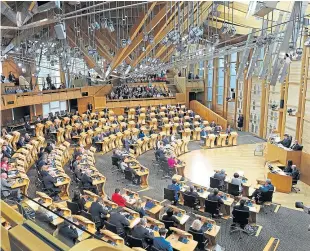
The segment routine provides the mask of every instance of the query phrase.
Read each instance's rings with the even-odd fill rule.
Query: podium
[[[158,135],[156,134],[152,134],[149,142],[149,148],[152,149],[156,147],[156,144]]]
[[[196,141],[200,141],[200,137],[201,129],[200,127],[196,127],[193,132],[193,140]]]
[[[228,137],[228,145],[232,146],[236,146],[237,145],[237,141],[238,133],[236,132],[231,132],[229,136]]]
[[[129,121],[128,124],[128,130],[133,130],[131,129],[135,128],[135,122],[133,121]]]
[[[86,139],[87,133],[83,132],[81,134],[80,132],[79,145],[82,146],[86,146]]]
[[[102,149],[103,153],[106,153],[110,151],[109,146],[110,138],[108,137],[104,137],[103,140]]]
[[[96,135],[101,134],[102,130],[102,128],[99,127],[95,128],[94,135],[94,136],[98,136]]]
[[[118,118],[118,122],[121,123],[124,119],[125,118],[121,115],[119,115]]]
[[[121,122],[120,125],[120,131],[124,132],[123,131],[127,128],[127,123],[123,122]]]
[[[181,151],[182,153],[186,153],[190,150],[188,150],[188,146],[189,140],[187,139],[182,139]]]
[[[124,138],[129,139],[130,139],[131,132],[129,130],[125,130],[124,133],[124,134],[123,138],[126,139]]]
[[[136,142],[135,149],[136,153],[136,157],[137,157],[142,154],[142,147],[143,141],[140,139],[139,138]]]
[[[187,140],[189,141],[191,136],[191,130],[189,128],[185,128],[183,132],[182,133],[182,139]]]
[[[106,122],[106,119],[104,118],[100,118],[98,121],[98,126],[102,128],[104,125],[105,127]]]
[[[180,120],[179,117],[174,117],[173,119],[174,123],[179,123]]]
[[[64,140],[64,134],[65,130],[62,128],[58,128],[57,133],[57,143],[62,143]]]
[[[177,129],[179,125],[179,123],[175,122],[172,127],[172,134],[177,134]]]
[[[14,150],[15,151],[17,150],[17,146],[16,145],[20,138],[20,132],[16,131],[13,131],[12,134],[13,136],[11,142],[12,147]]]
[[[167,136],[170,136],[170,131],[171,125],[172,124],[168,123],[166,124],[165,124],[163,128],[164,128],[164,132],[165,132]]]
[[[217,146],[223,146],[221,147],[227,146],[226,144],[226,140],[228,136],[228,134],[224,133],[220,133],[217,140]]]
[[[145,125],[143,124],[145,124],[145,120],[146,116],[145,113],[141,113],[138,117],[138,123]]]
[[[295,164],[298,167],[300,167],[302,151],[293,151],[286,148],[279,147],[276,145],[272,144],[268,142],[267,145],[265,159],[265,161],[279,161],[281,164],[286,165],[288,160],[292,160],[294,165]]]
[[[118,133],[117,131],[116,136],[115,144],[117,148],[121,148],[123,145],[122,141],[123,133],[119,132]]]
[[[214,148],[214,144],[216,136],[213,134],[209,134],[206,140],[206,147],[210,148]]]
[[[66,126],[65,135],[65,139],[71,139],[72,126],[68,125]]]
[[[142,151],[143,152],[145,152],[149,150],[149,146],[150,138],[146,136],[143,138]]]
[[[115,142],[116,138],[117,138],[115,134],[112,134],[108,137],[110,138],[109,147],[110,151],[111,150],[115,148]]]
[[[43,131],[44,125],[40,123],[39,122],[36,126],[35,133],[36,133],[36,137],[43,137],[44,135]]]
[[[86,141],[87,146],[88,144],[92,144],[92,140],[94,133],[94,131],[92,130],[88,130],[87,132]]]

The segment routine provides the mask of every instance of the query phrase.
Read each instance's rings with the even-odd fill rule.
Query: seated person
[[[59,231],[58,233],[62,236],[70,240],[74,243],[77,241],[78,237],[78,233],[76,227],[72,224],[70,224],[66,221],[64,221],[62,225],[59,227]],[[77,225],[79,225],[78,221],[74,218],[72,221]]]
[[[145,136],[144,132],[141,130],[139,133],[138,137],[139,139],[143,139]]]
[[[120,193],[120,189],[118,188],[116,188],[114,193],[112,195],[111,200],[119,206],[121,207],[125,207],[126,205],[126,199],[122,197],[122,195]]]
[[[119,162],[122,158],[122,156],[119,150],[118,149],[114,149],[113,152],[112,157],[116,158],[116,160],[117,158]]]
[[[191,186],[190,185],[189,190],[185,191],[184,194],[195,197],[196,199],[196,201],[195,205],[198,206],[199,202],[199,195],[195,190],[193,186]]]
[[[102,228],[104,225],[104,221],[107,220],[107,216],[108,212],[106,209],[105,211],[103,199],[100,197],[98,197],[96,201],[92,202],[90,209],[89,207],[89,212],[92,216],[93,220],[97,223],[100,222],[100,224],[99,228]],[[98,228],[96,224],[97,230]]]
[[[31,140],[31,138],[29,134],[27,133],[26,132],[24,139],[26,144],[28,144]]]
[[[162,220],[166,221],[170,221],[174,222],[174,226],[177,227],[180,223],[179,219],[174,215],[174,212],[172,208],[169,208],[166,213],[167,214],[165,214],[162,216]]]
[[[173,251],[173,249],[170,242],[166,240],[166,235],[168,230],[167,230],[164,228],[160,228],[159,231],[159,237],[154,237],[153,242],[153,246],[159,250],[162,251]]]
[[[193,231],[197,233],[203,233],[203,232],[202,228],[203,224],[200,219],[195,219],[189,229],[189,230]]]
[[[172,184],[168,185],[168,187],[167,188],[171,190],[174,190],[174,199],[175,199],[174,203],[175,205],[178,201],[179,196],[178,194],[180,190],[180,186],[178,185],[176,180],[174,178],[172,181]]]
[[[163,145],[165,146],[170,144],[169,140],[165,134],[162,139]]]
[[[234,176],[231,181],[231,184],[238,185],[239,187],[239,191],[241,194],[242,190],[242,182],[241,178],[240,178],[238,173],[234,173]]]
[[[287,175],[293,176],[292,177],[293,180],[298,180],[298,178],[300,174],[299,170],[297,169],[296,165],[292,165],[292,172]]]
[[[156,160],[164,160],[166,159],[164,151],[164,149],[161,145],[161,147],[155,151],[155,156]]]
[[[78,191],[75,191],[73,196],[72,201],[73,202],[78,204],[79,208],[81,211],[84,210],[85,210],[85,206],[86,202],[85,196],[81,195],[80,191],[76,190]]]
[[[133,208],[133,210],[137,211],[139,214],[142,219],[146,214],[145,210],[142,205],[142,200],[140,199],[138,199]]]
[[[226,134],[228,134],[229,135],[232,131],[231,126],[229,124],[226,129]]]
[[[261,197],[261,193],[262,193],[270,191],[274,191],[274,187],[271,183],[271,180],[269,179],[267,179],[264,185],[260,186],[258,190],[257,188],[252,195],[249,197],[251,198],[255,197],[254,198],[257,204],[258,202],[259,204],[259,198]]]
[[[42,167],[42,169],[43,171],[41,172],[43,177],[43,183],[45,188],[49,190],[52,190],[52,192],[51,196],[57,196],[60,192],[61,191],[60,188],[55,186],[55,183],[57,183],[57,179],[50,175],[48,171],[48,167]]]
[[[284,169],[283,171],[287,173],[291,173],[292,172],[292,168],[293,162],[292,160],[288,160],[287,165]]]
[[[176,134],[174,132],[171,136],[171,142],[175,142],[176,140]]]
[[[287,148],[289,148],[291,145],[291,139],[288,134],[284,134],[284,138],[283,140],[278,142],[278,144],[280,144]]]
[[[222,127],[220,125],[216,125],[214,128],[214,132],[215,134],[219,134],[222,130]]]
[[[295,151],[301,151],[303,147],[298,143],[298,140],[295,140],[294,144],[291,144],[293,145],[289,148]]]
[[[224,186],[224,182],[226,178],[226,174],[224,169],[223,168],[220,172],[216,172],[214,175],[214,178],[220,180],[219,186],[222,187]]]
[[[7,146],[5,145],[3,145],[2,148],[2,155],[8,158],[9,160],[11,157],[11,155],[9,151]]]
[[[25,138],[24,137],[20,137],[20,138],[16,145],[18,149],[24,147],[26,145]]]
[[[53,151],[53,147],[51,143],[49,142],[47,142],[47,146],[46,146],[44,151],[48,153],[49,154]]]
[[[236,210],[243,211],[244,211],[248,212],[247,216],[244,220],[244,224],[242,224],[242,219],[239,219],[238,223],[240,223],[241,228],[244,228],[246,225],[248,221],[247,219],[248,219],[250,215],[249,208],[250,207],[246,206],[245,205],[246,200],[245,199],[241,199],[240,201],[240,205],[237,205],[233,207],[233,209],[232,213],[233,217],[234,217],[233,222],[236,222],[235,218],[236,216],[235,217],[236,213]],[[231,225],[233,226],[236,224]]]
[[[131,235],[136,238],[139,239],[141,239],[143,244],[144,249],[145,248],[149,245],[147,243],[154,238],[154,237],[153,233],[148,231],[146,228],[147,224],[147,220],[145,218],[141,218],[139,223],[133,228]]]
[[[7,157],[3,157],[1,163],[1,171],[7,172],[11,169],[11,165],[8,163],[8,159]]]
[[[118,208],[114,210],[110,213],[110,217],[108,220],[108,222],[116,226],[118,236],[125,237],[125,228],[128,227],[129,227],[130,223],[127,218],[126,218],[124,214],[121,213],[122,209],[122,208],[118,207],[120,208]]]
[[[216,123],[213,121],[208,125],[213,128],[216,126]]]
[[[84,189],[90,190],[97,194],[98,192],[97,187],[93,185],[93,180],[91,176],[91,170],[86,170],[83,174],[81,178],[81,183],[83,188],[84,186]]]
[[[8,178],[7,173],[1,173],[1,196],[7,197],[11,195],[17,196],[16,197],[19,202],[22,198],[20,189],[18,188],[11,188],[14,183],[15,182],[11,182]]]
[[[219,190],[215,188],[213,191],[213,193],[210,193],[207,198],[207,199],[211,201],[215,201],[218,202],[218,207],[217,209],[218,213],[216,214],[221,215],[219,212],[220,208],[220,206],[225,203],[223,201],[221,198],[218,194]]]

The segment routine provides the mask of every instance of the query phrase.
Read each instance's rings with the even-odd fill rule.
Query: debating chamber
[[[310,251],[310,1],[30,1],[1,1],[1,138],[1,199],[0,203],[1,235],[1,251],[281,251]]]

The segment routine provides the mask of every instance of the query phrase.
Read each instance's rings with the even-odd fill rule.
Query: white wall
[[[59,112],[63,110],[67,110],[67,101],[54,101],[52,102],[43,104],[43,118],[48,117],[48,115],[51,111],[52,112],[55,114],[55,112]]]

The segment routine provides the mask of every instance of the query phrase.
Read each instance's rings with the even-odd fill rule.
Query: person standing
[[[240,114],[237,121],[237,126],[239,131],[242,131],[243,126],[244,118],[242,114]]]

